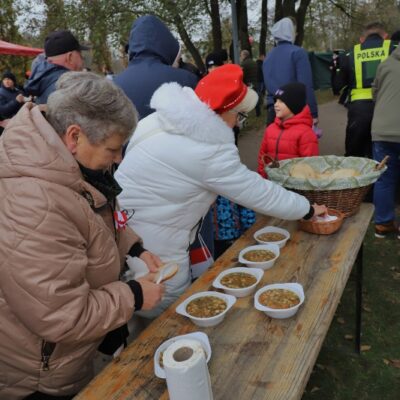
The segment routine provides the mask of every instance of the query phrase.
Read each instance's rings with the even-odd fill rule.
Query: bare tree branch
[[[345,14],[348,18],[353,19],[354,19],[354,16],[347,12],[343,5],[342,5],[338,3],[333,0],[328,0],[329,2]]]

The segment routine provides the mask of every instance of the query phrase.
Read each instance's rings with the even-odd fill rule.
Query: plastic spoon
[[[166,264],[162,267],[158,273],[159,275],[155,283],[160,284],[163,280],[168,279],[175,275],[179,267],[176,263],[172,262]]]

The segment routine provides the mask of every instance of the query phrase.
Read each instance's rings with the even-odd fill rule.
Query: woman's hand
[[[315,203],[312,206],[314,210],[314,217],[317,216],[324,216],[328,215],[328,211],[326,205],[319,205]]]
[[[163,265],[163,263],[159,257],[151,252],[146,250],[141,254],[139,258],[143,261],[144,261],[148,268],[150,272],[157,272],[159,268]]]
[[[137,279],[141,286],[143,295],[143,304],[140,310],[150,310],[153,308],[161,301],[164,290],[164,286],[160,284],[156,284],[153,282],[155,274],[149,274]]]

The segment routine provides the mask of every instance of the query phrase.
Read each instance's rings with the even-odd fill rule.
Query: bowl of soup
[[[253,238],[260,244],[266,244],[270,243],[275,244],[282,248],[286,245],[287,242],[290,238],[290,232],[285,229],[273,226],[267,226],[255,232]]]
[[[236,301],[236,297],[231,295],[214,291],[203,291],[195,294],[186,299],[180,304],[177,306],[176,311],[179,314],[189,318],[193,323],[199,326],[206,327],[214,326],[220,323],[224,318],[226,314]]]
[[[259,268],[265,270],[273,267],[274,264],[280,254],[280,247],[276,244],[268,243],[270,244],[256,245],[247,247],[240,251],[238,259],[240,263],[244,264],[248,267],[253,268]]]
[[[273,318],[283,319],[291,317],[296,314],[299,308],[303,303],[305,299],[304,291],[302,285],[295,283],[280,283],[278,284],[273,284],[265,286],[257,291],[254,298],[254,305],[256,309],[262,311],[267,315]]]
[[[213,286],[218,289],[222,289],[226,293],[232,295],[236,297],[243,297],[247,296],[251,294],[255,291],[257,285],[260,281],[265,271],[257,268],[239,267],[228,269],[220,273],[213,282]]]

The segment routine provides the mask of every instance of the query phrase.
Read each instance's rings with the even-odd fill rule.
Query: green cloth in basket
[[[375,182],[386,169],[386,166],[380,170],[375,169],[377,162],[370,159],[358,157],[346,157],[330,155],[328,156],[320,156],[297,158],[279,161],[280,168],[271,168],[267,166],[265,170],[270,180],[283,186],[286,188],[298,190],[332,190],[351,189],[366,186]],[[355,177],[336,179],[332,178],[316,179],[295,178],[290,176],[290,171],[294,164],[304,162],[311,166],[316,172],[321,173],[328,171],[334,171],[339,169],[350,168],[360,172],[360,175]]]

